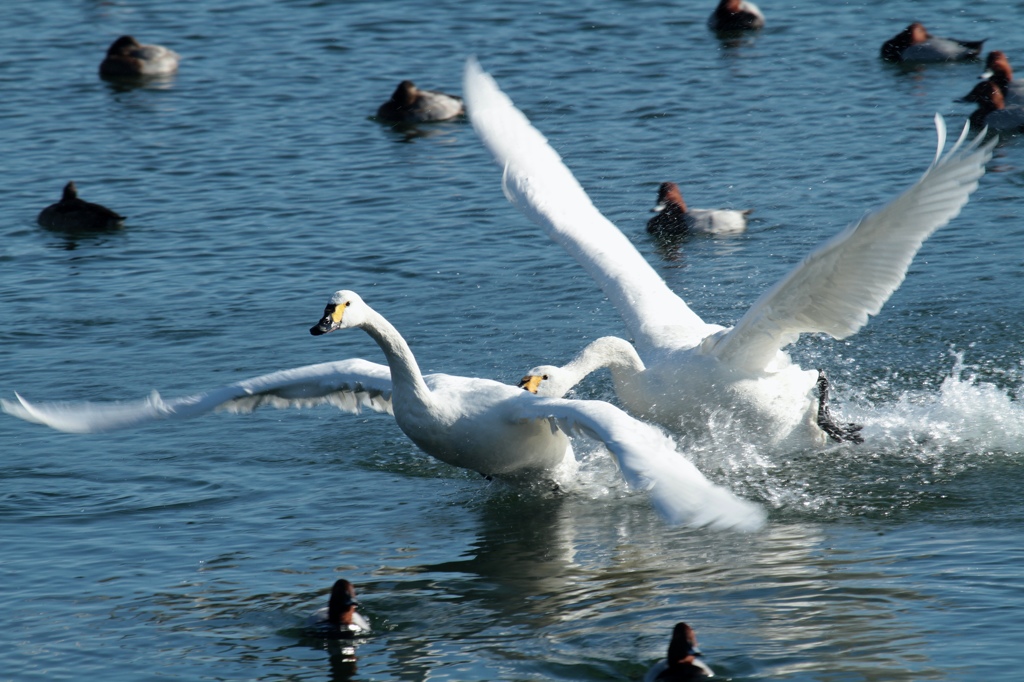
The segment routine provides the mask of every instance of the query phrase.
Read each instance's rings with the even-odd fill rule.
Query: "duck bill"
[[[666,207],[666,204],[662,202],[654,206],[651,210],[652,213],[659,213],[663,211]]]

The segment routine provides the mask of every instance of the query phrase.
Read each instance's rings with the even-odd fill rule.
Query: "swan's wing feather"
[[[580,433],[603,443],[615,458],[621,472],[630,486],[648,492],[656,509],[671,523],[751,531],[760,528],[766,519],[761,506],[737,497],[728,490],[709,481],[695,466],[676,450],[674,441],[657,428],[633,418],[611,404],[602,401],[532,398],[516,401],[517,419],[553,419],[568,433]]]
[[[503,185],[507,198],[545,231],[585,268],[619,312],[630,333],[641,347],[655,345],[663,333],[683,342],[691,336],[696,344],[705,334],[703,321],[672,291],[620,230],[600,213],[558,154],[474,59],[470,59],[465,67],[464,90],[467,113],[478,135],[504,171]]]
[[[389,368],[360,358],[288,369],[241,381],[202,393],[166,400],[155,392],[143,400],[119,402],[57,402],[31,403],[19,395],[16,400],[0,400],[3,411],[28,421],[44,424],[58,430],[74,433],[94,433],[129,428],[157,420],[190,418],[216,410],[246,413],[262,406],[283,407],[304,407],[328,403],[350,412],[357,412],[364,407],[377,411],[391,413],[391,381]]]
[[[945,144],[945,125],[940,115],[935,115],[939,144],[935,160],[919,181],[885,206],[854,223],[810,253],[796,268],[759,298],[732,330],[723,336],[710,352],[721,360],[753,370],[763,369],[776,355],[778,351],[802,333],[821,332],[841,340],[857,332],[883,305],[902,282],[911,262],[925,239],[956,216],[977,186],[997,140],[984,143],[985,132],[967,143],[967,126],[956,144],[944,156],[940,154]]]

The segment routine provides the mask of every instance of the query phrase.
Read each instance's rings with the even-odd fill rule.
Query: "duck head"
[[[686,204],[676,183],[672,182],[663,182],[659,187],[657,203],[651,212],[659,213],[663,211],[669,206],[673,205],[683,212],[687,210]]]
[[[328,621],[334,625],[339,625],[352,622],[352,615],[359,603],[356,598],[354,587],[350,581],[343,579],[339,579],[333,584],[328,606]]]
[[[62,195],[62,201],[69,202],[77,199],[78,194],[76,185],[73,181],[69,181],[64,187]]]
[[[120,37],[112,43],[107,52],[108,57],[131,55],[132,51],[141,47],[141,44],[132,36],[126,35]]]

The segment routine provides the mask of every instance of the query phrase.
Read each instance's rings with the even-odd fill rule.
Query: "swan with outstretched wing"
[[[497,381],[442,374],[422,375],[409,346],[393,326],[352,291],[339,291],[332,297],[320,322],[310,330],[314,336],[345,328],[362,328],[377,342],[388,361],[388,367],[357,358],[284,370],[191,396],[165,400],[156,394],[140,401],[113,403],[78,402],[33,403],[22,398],[0,401],[3,410],[15,416],[72,433],[111,431],[161,420],[186,419],[217,410],[247,412],[261,406],[286,407],[329,403],[354,413],[364,407],[392,414],[401,430],[426,453],[452,465],[477,471],[484,475],[517,479],[554,478],[574,468],[575,461],[568,434],[580,434],[602,443],[611,454],[629,486],[647,492],[657,510],[671,523],[750,530],[761,527],[766,516],[760,507],[707,480],[696,467],[677,451],[673,440],[657,428],[634,419],[616,407],[604,402],[540,397]]]
[[[502,185],[508,199],[559,243],[592,277],[620,315],[635,344],[635,356],[618,356],[607,342],[598,353],[589,348],[574,363],[571,377],[564,368],[548,367],[538,376],[558,379],[559,389],[570,387],[596,368],[610,367],[618,396],[629,412],[672,429],[698,433],[726,412],[730,420],[758,439],[777,444],[791,437],[822,443],[826,437],[858,439],[856,432],[828,422],[824,393],[813,396],[820,372],[800,369],[783,350],[801,334],[820,332],[842,339],[858,331],[902,283],[910,263],[925,239],[959,213],[976,187],[997,140],[984,141],[984,133],[968,141],[968,127],[945,155],[946,130],[942,116],[935,116],[939,147],[934,161],[918,181],[885,206],[869,214],[811,252],[797,267],[766,292],[731,329],[702,321],[671,289],[615,225],[600,213],[557,153],[473,58],[465,66],[464,89],[468,115],[478,135],[503,169]],[[542,392],[543,381],[534,383],[534,389]]]

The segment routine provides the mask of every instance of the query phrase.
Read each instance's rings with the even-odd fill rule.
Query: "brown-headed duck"
[[[38,216],[37,220],[40,225],[46,228],[60,230],[96,230],[115,229],[121,227],[125,217],[103,206],[78,199],[76,186],[73,181],[66,184],[60,201],[43,209]]]
[[[676,184],[672,182],[663,182],[659,187],[657,205],[651,210],[658,214],[651,218],[647,224],[647,231],[656,236],[665,238],[680,236],[691,233],[700,233],[722,235],[742,233],[747,228],[746,217],[753,210],[708,209],[688,208]]]
[[[721,0],[708,19],[708,25],[711,30],[720,31],[732,31],[755,30],[763,28],[765,24],[765,20],[763,14],[755,4],[746,0]]]
[[[964,61],[978,59],[985,41],[968,41],[932,36],[920,22],[914,22],[898,34],[884,43],[881,49],[881,58],[886,61],[903,63],[914,62],[933,62]]]
[[[979,84],[966,96],[959,101],[976,103],[978,107],[972,114],[970,118],[971,125],[977,128],[987,127],[991,130],[1005,132],[1024,132],[1024,106],[1018,105],[1007,107],[1001,89],[991,80],[985,80]]]
[[[998,86],[1002,93],[1007,107],[1024,103],[1024,81],[1014,81],[1012,68],[1004,52],[1000,51],[993,51],[988,54],[986,61],[986,68],[980,78],[989,80]]]
[[[416,123],[445,121],[463,115],[464,111],[462,99],[456,96],[438,92],[418,89],[413,82],[406,80],[400,83],[389,100],[380,106],[377,112],[377,119],[393,123]]]
[[[359,605],[353,584],[345,579],[339,579],[333,585],[327,606],[320,609],[310,617],[308,625],[320,636],[339,638],[347,638],[364,635],[370,632],[371,628],[369,621],[356,611]]]
[[[696,636],[692,628],[685,622],[680,622],[674,627],[666,658],[653,666],[648,671],[644,678],[644,682],[695,682],[715,677],[712,669],[698,658],[703,655],[697,646]]]
[[[108,78],[133,78],[171,75],[178,69],[180,56],[174,51],[159,45],[143,45],[131,36],[126,35],[115,40],[108,49],[106,56],[100,66],[100,76]]]

